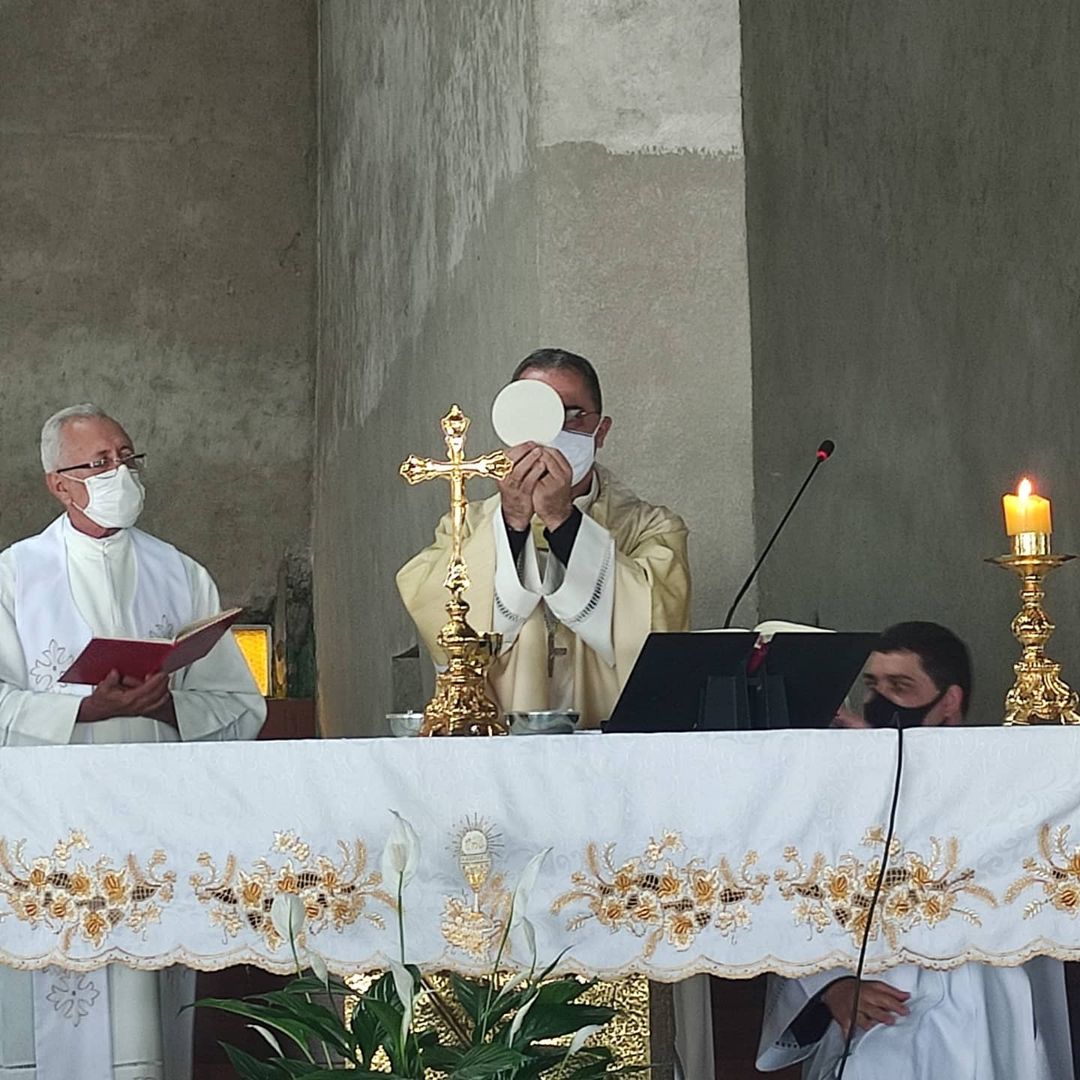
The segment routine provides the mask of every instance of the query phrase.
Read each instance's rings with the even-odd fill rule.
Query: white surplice
[[[45,550],[50,539],[63,542],[67,574],[33,598],[19,588],[20,553],[12,547],[0,554],[0,745],[16,746],[85,743],[167,742],[255,738],[265,718],[266,706],[231,635],[226,634],[206,657],[170,677],[177,727],[146,717],[125,717],[77,725],[77,711],[87,689],[56,684],[51,674],[43,680],[40,658],[26,658],[19,630],[17,599],[62,607],[68,599],[56,590],[68,589],[78,615],[94,636],[146,637],[150,628],[137,624],[133,614],[137,587],[143,597],[153,593],[153,581],[141,581],[132,529],[98,540],[76,531],[65,516],[36,538]],[[193,994],[193,973],[181,968],[145,972],[113,966],[80,975],[53,968],[31,974],[0,966],[0,1080],[68,1080],[77,1060],[79,1078],[106,1077],[113,1080],[181,1080],[190,1073],[191,1010],[177,1020],[177,1008]],[[218,591],[208,572],[192,559],[142,533],[145,544],[163,552],[186,580],[191,621],[220,612]]]
[[[905,964],[873,977],[909,993],[909,1014],[890,1026],[879,1024],[856,1035],[843,1077],[849,1080],[1074,1080],[1063,965],[1050,957],[1039,957],[1019,967],[1001,968],[973,963],[942,972]],[[790,1026],[815,995],[849,971],[831,970],[803,979],[770,978],[757,1067],[768,1072],[804,1060],[803,1080],[826,1080],[835,1076],[845,1041],[838,1024],[832,1021],[819,1041],[800,1047]]]
[[[502,651],[512,648],[521,629],[538,605],[543,605],[548,631],[549,709],[574,709],[574,672],[569,637],[576,634],[609,666],[613,666],[612,614],[614,603],[614,581],[609,571],[615,556],[615,541],[609,532],[590,518],[587,513],[598,493],[598,482],[595,472],[588,492],[573,501],[582,518],[567,567],[549,551],[540,526],[529,529],[519,563],[515,561],[501,514],[492,518],[496,557],[493,629],[503,636]]]

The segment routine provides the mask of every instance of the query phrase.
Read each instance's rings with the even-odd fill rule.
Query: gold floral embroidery
[[[220,874],[210,854],[203,851],[197,860],[207,873],[191,875],[190,882],[200,902],[210,906],[210,923],[221,927],[226,939],[234,937],[246,926],[262,936],[268,947],[275,952],[283,942],[272,924],[270,910],[276,894],[295,894],[304,902],[307,918],[305,933],[317,933],[329,927],[339,932],[361,917],[381,929],[386,925],[380,913],[366,911],[368,900],[375,899],[393,909],[395,900],[381,888],[381,874],[377,871],[366,873],[366,847],[359,839],[350,844],[339,840],[341,859],[338,864],[325,855],[313,855],[309,845],[292,832],[275,833],[273,852],[287,857],[276,866],[267,859],[257,859],[249,869],[239,868],[236,857],[230,853]]]
[[[162,906],[172,900],[176,878],[175,872],[157,873],[167,859],[163,851],[155,851],[143,869],[132,854],[119,869],[104,855],[90,866],[80,861],[72,865],[73,852],[91,849],[85,834],[72,830],[67,839],[57,843],[51,854],[27,860],[24,839],[10,846],[6,838],[0,838],[0,892],[17,918],[36,928],[41,924],[60,937],[60,949],[67,952],[76,934],[99,949],[111,931],[122,924],[141,935],[151,923],[160,922]]]
[[[574,888],[554,900],[551,911],[556,915],[573,902],[584,901],[589,910],[568,920],[567,928],[574,931],[593,918],[613,932],[624,930],[644,939],[643,955],[648,960],[663,939],[680,952],[688,949],[701,931],[712,925],[733,939],[739,930],[750,926],[751,919],[747,904],[761,904],[769,875],[750,873],[758,860],[756,852],[748,851],[736,873],[726,858],[721,858],[715,867],[706,867],[698,857],[678,866],[667,854],[686,849],[680,834],[668,832],[658,841],[652,838],[643,853],[617,865],[614,858],[615,844],[610,842],[599,854],[595,844],[586,846],[585,856],[588,872],[576,871],[571,877]]]
[[[944,843],[931,836],[929,858],[903,848],[902,842],[894,836],[869,938],[876,941],[881,932],[892,948],[897,948],[900,934],[922,924],[932,928],[954,914],[977,926],[981,921],[974,911],[957,905],[958,896],[967,893],[996,908],[997,900],[991,891],[975,883],[973,869],[957,871],[960,844],[954,836]],[[812,932],[822,932],[835,922],[851,935],[855,945],[861,944],[873,895],[881,873],[881,857],[875,856],[865,863],[849,851],[835,865],[827,865],[824,854],[816,853],[807,867],[794,847],[786,848],[783,859],[794,868],[777,870],[775,874],[783,899],[797,902],[793,912],[796,924],[807,924]],[[862,841],[863,846],[885,848],[884,830],[877,825],[868,830]]]
[[[492,874],[500,843],[500,836],[488,822],[476,818],[463,821],[451,846],[470,894],[444,897],[441,931],[444,939],[449,945],[479,960],[491,960],[504,936],[511,903],[510,892],[505,888],[503,874]]]
[[[1023,891],[1033,886],[1042,886],[1043,898],[1031,900],[1024,908],[1023,918],[1031,918],[1048,905],[1075,918],[1080,911],[1080,847],[1067,848],[1070,826],[1064,825],[1054,829],[1047,823],[1041,826],[1038,836],[1038,846],[1043,862],[1032,856],[1025,858],[1023,866],[1027,873],[1009,886],[1005,894],[1006,903],[1013,903]]]

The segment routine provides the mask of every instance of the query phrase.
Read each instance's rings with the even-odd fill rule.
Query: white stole
[[[56,681],[95,634],[76,606],[69,583],[64,514],[39,534],[15,544],[15,621],[26,664],[28,687],[32,691],[88,695],[92,687]],[[131,614],[140,636],[169,638],[193,619],[192,597],[185,568],[177,548],[134,528],[129,530],[137,571]]]

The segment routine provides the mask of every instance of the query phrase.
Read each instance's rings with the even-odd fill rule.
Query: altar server
[[[472,584],[466,596],[471,624],[478,630],[502,633],[502,651],[488,674],[492,694],[503,711],[574,709],[581,713],[583,727],[594,727],[608,716],[649,632],[688,629],[690,591],[686,525],[674,512],[641,501],[594,461],[612,426],[611,417],[604,416],[600,383],[592,364],[581,356],[558,349],[541,349],[520,362],[512,378],[541,380],[558,392],[565,409],[564,427],[550,447],[527,442],[509,448],[514,468],[491,499],[468,504],[463,552]],[[396,575],[400,594],[437,664],[445,660],[435,640],[446,620],[444,578],[449,558],[450,526],[448,514],[438,526],[434,543],[409,561]]]
[[[217,588],[205,569],[173,546],[133,527],[144,504],[143,458],[123,428],[95,405],[83,404],[62,410],[46,420],[41,433],[41,456],[47,487],[64,511],[47,529],[0,552],[0,744],[7,746],[242,739],[255,738],[265,718],[265,704],[235,643],[228,634],[202,659],[179,673],[136,680],[112,674],[96,687],[62,683],[57,680],[92,637],[172,637],[183,625],[220,612]],[[168,1002],[170,992],[190,998],[191,982],[186,972],[143,972],[113,966],[81,975],[52,968],[31,974],[0,967],[0,1079],[66,1080],[77,1073],[81,1080],[173,1080],[190,1071],[190,1011],[176,1028],[177,1001]],[[150,806],[143,828],[152,828],[154,808]],[[71,824],[79,827],[78,808],[71,807]]]
[[[851,1023],[857,1030],[843,1080],[1073,1080],[1073,1069],[1063,965],[1049,957],[1038,957],[1019,967],[1001,968],[971,963],[947,972],[903,964],[861,984],[857,1017],[853,1017],[856,982],[849,971],[834,968],[799,980],[770,976],[757,1067],[769,1072],[804,1060],[803,1080],[835,1078]],[[970,697],[971,671],[967,647],[950,631],[934,623],[914,622],[893,626],[882,634],[868,660],[865,679],[869,693],[861,720],[849,716],[841,726],[892,727],[953,725],[961,723]]]

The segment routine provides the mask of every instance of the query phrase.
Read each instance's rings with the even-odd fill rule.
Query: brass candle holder
[[[1080,724],[1077,695],[1061,677],[1061,665],[1045,656],[1044,648],[1056,627],[1041,606],[1044,598],[1043,580],[1054,569],[1073,559],[1073,555],[1052,553],[1050,533],[1021,532],[1012,537],[1012,553],[986,560],[996,565],[1011,570],[1021,578],[1021,609],[1011,622],[1011,630],[1022,646],[1021,658],[1014,666],[1016,678],[1005,699],[1005,725],[1059,724]]]
[[[500,450],[468,461],[465,457],[465,443],[470,421],[455,403],[440,422],[449,456],[447,462],[410,456],[400,465],[400,474],[411,485],[441,477],[450,483],[451,523],[451,552],[444,585],[451,595],[445,607],[449,617],[436,639],[447,658],[447,667],[437,675],[434,695],[425,708],[421,735],[508,735],[499,708],[486,693],[486,674],[501,645],[501,634],[477,632],[467,621],[469,606],[462,595],[470,584],[462,549],[467,501],[465,487],[467,479],[483,476],[501,479],[511,472],[513,462]]]

